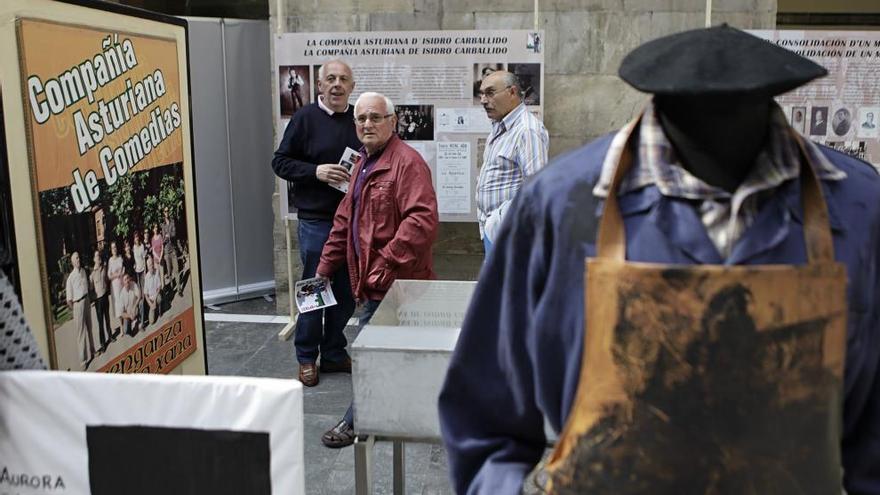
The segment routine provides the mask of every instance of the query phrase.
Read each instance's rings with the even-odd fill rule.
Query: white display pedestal
[[[406,441],[440,442],[440,434],[437,401],[466,310],[477,282],[396,280],[371,320],[352,344],[355,429],[363,441],[355,442],[356,493],[360,495],[370,493],[372,488],[372,448],[376,440],[389,440],[393,442],[393,494],[405,494],[404,457]]]

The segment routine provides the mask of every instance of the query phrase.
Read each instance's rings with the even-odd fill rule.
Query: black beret
[[[810,60],[755,36],[723,24],[716,27],[686,31],[649,41],[630,52],[621,63],[619,74],[622,79],[638,90],[649,93],[665,95],[704,95],[746,93],[774,96],[788,91],[827,74],[826,69]]]

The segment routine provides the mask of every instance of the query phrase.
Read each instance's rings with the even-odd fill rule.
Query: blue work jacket
[[[484,265],[453,356],[439,402],[441,426],[455,492],[494,494],[519,493],[523,480],[545,451],[544,420],[558,433],[562,429],[574,400],[580,372],[584,330],[584,258],[595,255],[595,241],[603,200],[592,194],[612,137],[607,136],[561,157],[527,183],[515,198],[492,252]],[[880,354],[880,177],[870,165],[822,146],[822,153],[849,176],[844,180],[822,182],[830,216],[836,259],[847,266],[848,325],[842,453],[845,485],[849,495],[880,494],[880,380],[877,373]],[[806,262],[799,180],[789,180],[775,191],[725,260],[718,254],[693,206],[686,201],[661,195],[653,185],[621,196],[619,202],[625,222],[628,260],[672,264],[802,264]]]

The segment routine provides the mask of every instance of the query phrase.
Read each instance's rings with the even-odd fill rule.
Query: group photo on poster
[[[397,134],[404,140],[415,140],[430,141],[434,139],[434,105],[396,105],[395,110],[398,119]]]
[[[59,346],[58,357],[60,368],[81,371],[100,369],[119,354],[192,307],[193,302],[190,283],[190,262],[184,205],[182,163],[176,163],[126,175],[105,189],[106,193],[86,211],[77,214],[66,187],[40,192],[40,206],[53,326],[56,342],[73,344]]]
[[[482,31],[448,31],[370,32],[346,33],[343,41],[338,33],[288,33],[275,36],[275,61],[278,80],[275,113],[278,129],[285,129],[300,102],[296,90],[303,92],[302,105],[319,101],[319,72],[323,64],[337,59],[350,67],[354,86],[347,102],[352,105],[363,92],[379,92],[392,100],[397,121],[393,132],[419,153],[431,169],[441,222],[477,222],[476,188],[485,140],[493,130],[493,122],[488,113],[498,88],[482,95],[480,90],[486,78],[500,71],[506,71],[514,78],[520,94],[516,96],[538,120],[542,118],[544,63],[542,32],[525,30],[486,30]],[[295,217],[295,191],[288,182],[279,178],[279,208],[289,218]],[[455,147],[441,146],[445,143],[456,143]],[[283,133],[279,133],[276,144],[280,144]]]

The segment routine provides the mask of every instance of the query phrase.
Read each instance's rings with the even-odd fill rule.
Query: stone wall
[[[545,30],[545,124],[550,134],[550,153],[554,156],[620,127],[640,109],[647,98],[625,85],[616,75],[620,61],[631,49],[650,39],[682,30],[702,27],[705,23],[705,0],[540,0],[536,28]],[[269,0],[270,25],[291,32],[386,31],[398,30],[531,29],[536,26],[533,0],[339,0]],[[475,224],[444,223],[435,250],[435,265],[440,279],[474,280],[482,260],[482,247]],[[777,0],[714,0],[712,23],[726,22],[738,28],[774,28]],[[288,306],[284,226],[278,216],[276,205],[275,262],[279,313],[286,313]]]

